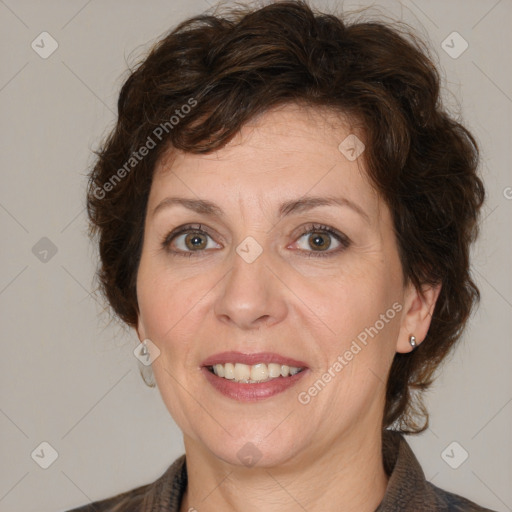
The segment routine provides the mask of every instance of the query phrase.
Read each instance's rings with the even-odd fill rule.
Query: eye
[[[297,242],[295,242],[300,250],[309,253],[308,256],[319,257],[329,256],[334,253],[338,253],[346,249],[350,244],[350,240],[346,236],[334,229],[323,225],[313,224],[305,227]],[[332,249],[334,240],[334,249]]]
[[[325,257],[333,255],[342,251],[349,247],[350,241],[345,235],[328,226],[316,224],[311,224],[304,227],[301,234],[298,239],[294,244],[309,257]],[[211,249],[222,248],[222,246],[214,242],[211,236],[203,228],[199,223],[198,225],[185,225],[175,229],[164,238],[162,242],[162,247],[167,251],[176,255],[189,257],[202,254],[206,250]]]
[[[203,230],[201,225],[186,225],[176,229],[166,236],[162,242],[162,246],[171,253],[186,256],[191,256],[195,253],[199,253],[207,249],[221,248],[221,246],[213,242],[213,240],[209,234]]]

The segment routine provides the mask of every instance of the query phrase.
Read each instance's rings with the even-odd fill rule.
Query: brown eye
[[[310,247],[314,250],[325,250],[329,248],[331,244],[330,236],[324,233],[318,232],[313,232],[308,235],[308,242]]]
[[[185,235],[184,242],[186,246],[189,250],[203,249],[206,248],[207,242],[207,237],[202,234],[198,233],[190,233]]]
[[[308,225],[295,244],[303,252],[308,256],[330,256],[340,252],[349,247],[350,241],[346,236],[336,230],[327,226],[319,225]]]
[[[163,240],[162,245],[170,253],[189,256],[195,253],[200,254],[208,249],[223,248],[220,245],[215,243],[210,235],[201,229],[200,224],[199,227],[195,226],[184,226],[172,232]]]

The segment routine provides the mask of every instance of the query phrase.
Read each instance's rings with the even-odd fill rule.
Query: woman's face
[[[163,158],[156,170],[148,202],[143,247],[137,282],[137,294],[140,311],[138,333],[141,340],[148,338],[160,349],[152,367],[164,402],[185,436],[185,443],[232,464],[282,465],[305,462],[335,448],[346,439],[363,438],[380,430],[388,371],[396,351],[407,351],[408,328],[405,324],[413,293],[404,286],[390,212],[369,183],[364,171],[363,155],[339,144],[352,134],[337,116],[290,105],[270,111],[245,127],[224,149],[205,155],[178,153],[173,160]],[[287,370],[282,365],[303,368],[298,374],[258,382],[237,382],[226,377],[261,381]],[[230,363],[217,368],[218,376],[210,372],[214,363]]]

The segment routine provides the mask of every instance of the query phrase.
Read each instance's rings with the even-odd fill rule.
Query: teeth
[[[293,367],[286,365],[282,365],[275,363],[266,364],[264,363],[259,363],[252,366],[240,363],[228,363],[224,364],[217,364],[212,367],[213,373],[219,377],[225,378],[229,380],[233,380],[237,382],[248,383],[265,382],[275,378],[292,376],[303,370],[303,368]]]
[[[281,365],[274,363],[270,363],[268,366],[268,371],[269,377],[274,377],[272,378],[279,377],[281,374]]]
[[[231,363],[226,363],[224,366],[224,376],[227,379],[231,380],[235,379],[234,369],[234,365]],[[219,366],[223,366],[223,365],[217,365]]]
[[[236,381],[249,380],[251,377],[251,369],[252,368],[247,365],[239,363],[236,363],[234,369],[234,376]]]
[[[268,368],[266,364],[258,364],[251,366],[250,373],[250,380],[256,381],[260,382],[268,379],[269,373]]]
[[[225,370],[224,365],[220,364],[218,364],[214,366],[214,373],[220,377],[225,377]]]

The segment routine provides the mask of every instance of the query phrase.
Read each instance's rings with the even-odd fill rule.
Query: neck
[[[234,512],[238,511],[253,512],[264,510],[268,512],[288,512],[302,510],[310,512],[335,510],[341,512],[374,512],[384,497],[388,480],[383,464],[381,430],[376,430],[361,436],[361,431],[354,430],[334,445],[325,446],[324,450],[311,446],[308,453],[298,455],[284,466],[246,468],[229,464],[219,459],[205,449],[203,445],[185,436],[185,442],[188,483],[180,512],[199,510],[203,512],[217,511]]]

